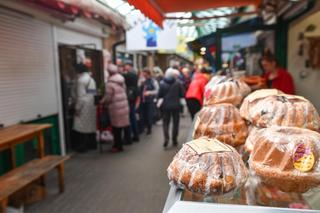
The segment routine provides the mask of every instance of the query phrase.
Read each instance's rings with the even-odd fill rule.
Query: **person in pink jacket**
[[[131,142],[130,129],[128,100],[126,92],[125,80],[123,76],[118,73],[118,69],[116,65],[111,64],[107,66],[110,75],[108,81],[106,85],[106,91],[105,96],[102,101],[102,103],[105,103],[107,107],[114,136],[114,143],[113,147],[111,151],[114,152],[119,152],[123,151],[123,144],[130,144]],[[124,141],[122,136],[124,132]]]

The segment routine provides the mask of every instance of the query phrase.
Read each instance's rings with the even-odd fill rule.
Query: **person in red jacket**
[[[200,72],[199,71],[195,73],[186,93],[186,96],[185,96],[187,104],[188,109],[192,119],[193,120],[196,113],[201,110],[202,104],[203,106],[203,101],[204,89],[210,78],[210,71],[205,68],[202,68]]]
[[[280,90],[285,93],[290,94],[294,94],[295,92],[294,83],[291,75],[286,69],[279,67],[276,59],[273,55],[269,54],[268,54],[262,57],[261,64],[265,72],[266,73],[262,76],[266,79],[268,87]]]

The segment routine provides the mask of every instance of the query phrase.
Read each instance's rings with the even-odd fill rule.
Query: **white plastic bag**
[[[100,131],[102,132],[98,131],[96,133],[96,138],[97,136],[96,140],[99,141],[108,142],[112,142],[114,139],[112,132],[109,130],[103,130],[105,131]]]

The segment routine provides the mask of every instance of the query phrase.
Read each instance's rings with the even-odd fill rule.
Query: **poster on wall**
[[[163,30],[159,27],[150,20],[145,18],[130,17],[131,23],[131,29],[126,32],[126,47],[127,51],[151,50],[175,50],[177,46],[177,28],[175,23],[171,21],[165,21],[163,25]]]

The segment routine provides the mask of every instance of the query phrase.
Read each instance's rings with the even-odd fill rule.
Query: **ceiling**
[[[204,20],[180,19],[172,20],[178,24],[177,32],[178,36],[184,36],[188,42],[195,39],[195,38],[215,32],[217,28],[222,28],[228,26],[230,23],[230,18],[224,17],[219,18]],[[200,9],[204,7],[202,4],[209,1],[197,0],[197,9],[190,12],[172,12],[166,13],[166,17],[185,18],[197,17],[199,18],[217,16],[222,16],[232,14],[237,9],[234,7],[221,7],[214,9]],[[125,17],[129,17],[127,16],[133,14],[144,17],[144,14],[126,1],[122,0],[98,0],[106,4],[115,11],[116,11]],[[173,2],[171,1],[165,1],[156,0],[167,9],[168,5],[166,2]],[[250,1],[245,0],[242,2],[257,2],[256,0]],[[184,2],[190,4],[191,0],[188,0]],[[219,3],[222,5],[226,5],[230,0],[223,4]],[[175,6],[175,9],[179,9],[179,7]],[[168,11],[173,11],[171,10],[168,9]]]
[[[95,0],[98,2],[102,2],[107,5],[116,12],[120,13],[123,17],[128,18],[128,16],[133,14],[144,18],[145,16],[151,19],[160,26],[162,25],[162,21],[166,19],[172,19],[178,25],[177,32],[178,36],[184,36],[188,42],[216,31],[216,29],[228,27],[231,23],[234,14],[239,14],[240,11],[245,12],[237,18],[241,22],[258,16],[257,12],[265,18],[263,19],[272,20],[272,17],[279,15],[286,10],[283,9],[290,10],[289,4],[290,6],[301,3],[308,0],[222,0],[142,0]]]
[[[202,10],[206,10],[209,8],[233,7],[238,7],[252,5],[258,6],[261,2],[261,0],[195,0],[176,0],[172,1],[164,0],[151,0],[153,1],[148,1],[161,12],[163,13],[178,12],[186,12]]]

